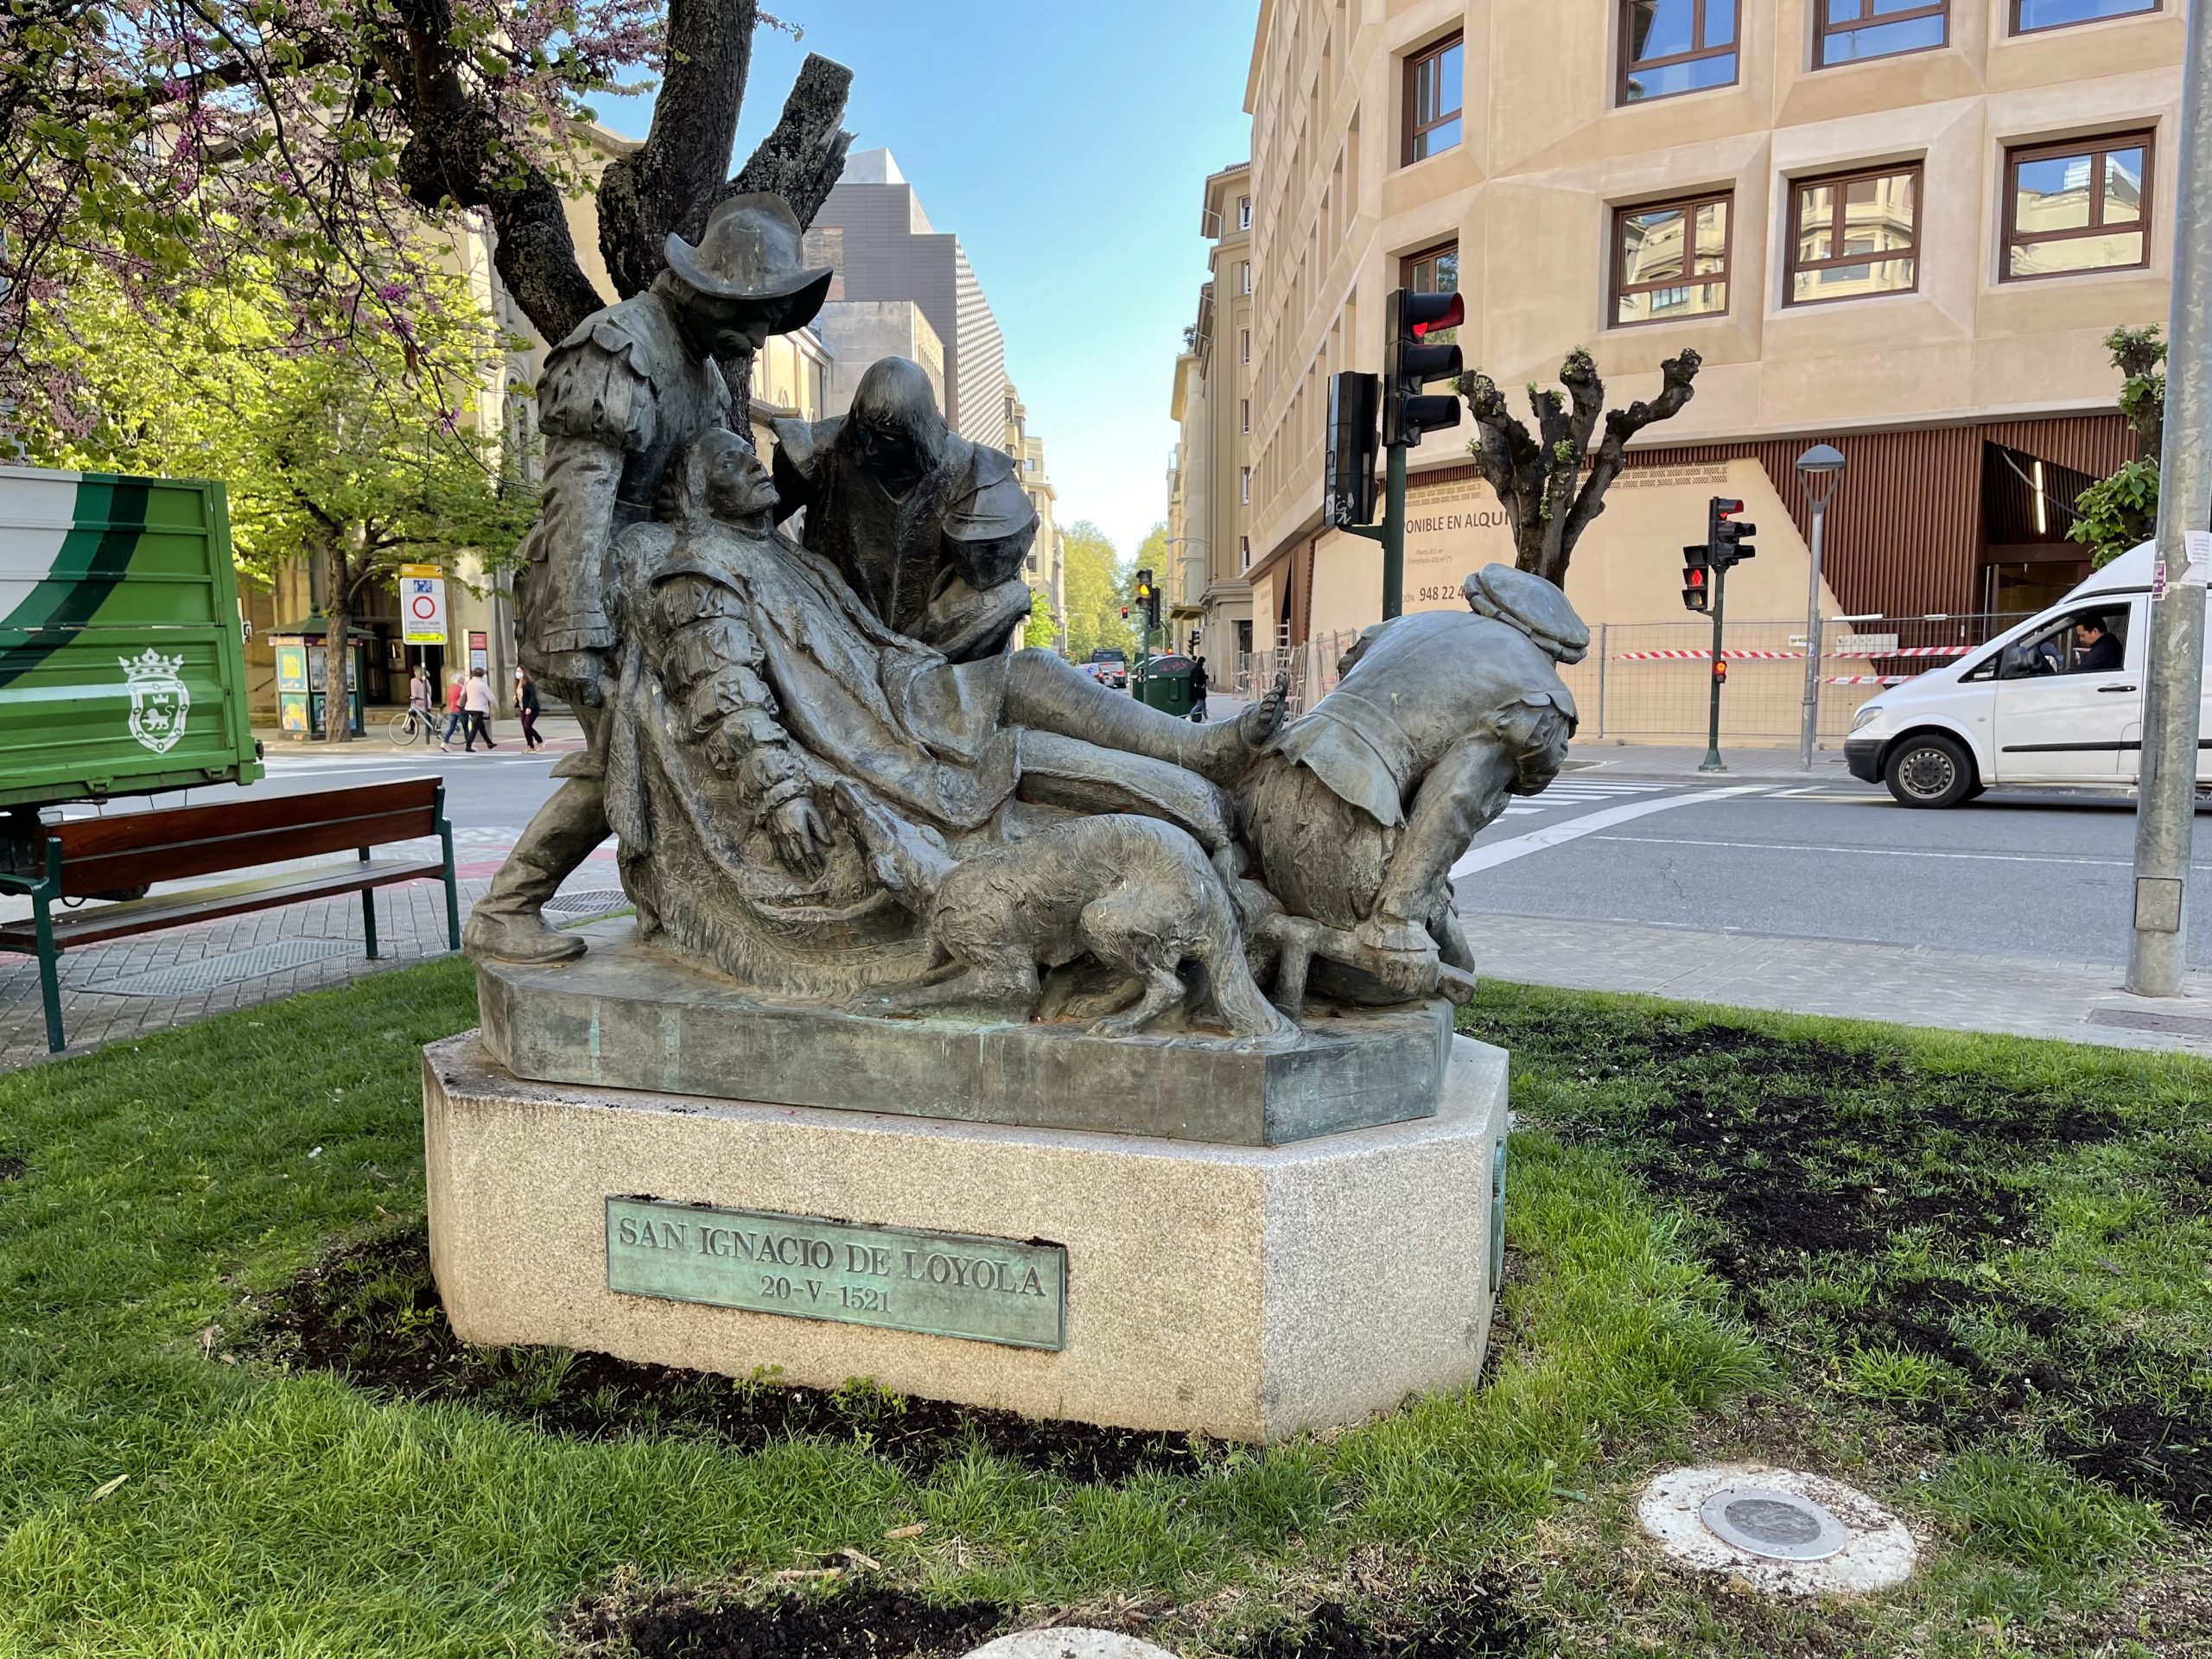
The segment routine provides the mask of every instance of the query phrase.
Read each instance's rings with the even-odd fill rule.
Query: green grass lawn
[[[795,1571],[823,1631],[883,1608],[958,1633],[1074,1611],[1198,1651],[1277,1659],[1342,1654],[2212,1654],[2212,1067],[2176,1058],[1705,1010],[1635,1000],[1486,987],[1466,1027],[1514,1050],[1513,1258],[1485,1383],[1345,1433],[1265,1451],[1148,1443],[1095,1465],[1028,1447],[1002,1425],[857,1389],[795,1398],[760,1382],[646,1375],[553,1354],[463,1354],[444,1334],[421,1270],[420,1045],[474,1023],[467,969],[445,961],[0,1077],[0,1655],[460,1655],[683,1651],[666,1635],[791,1591]],[[1924,1541],[1923,1573],[1904,1591],[1858,1604],[1776,1604],[1667,1570],[1637,1543],[1632,1498],[1649,1473],[1678,1461],[1741,1456],[1814,1468],[1863,1484],[1907,1516]],[[335,1245],[369,1241],[353,1267],[304,1291],[296,1282]],[[286,1333],[304,1300],[340,1321],[335,1348]]]

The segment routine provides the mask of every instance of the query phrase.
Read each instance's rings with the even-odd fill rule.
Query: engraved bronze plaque
[[[1057,1351],[1065,1346],[1065,1249],[1061,1245],[611,1196],[607,1200],[607,1284],[613,1292]]]

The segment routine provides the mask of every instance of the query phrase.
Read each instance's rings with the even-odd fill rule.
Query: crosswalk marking
[[[1567,778],[1556,781],[1535,798],[1516,798],[1505,808],[1504,816],[1521,816],[1539,813],[1563,806],[1588,804],[1615,800],[1633,795],[1651,793],[1669,787],[1664,784]]]

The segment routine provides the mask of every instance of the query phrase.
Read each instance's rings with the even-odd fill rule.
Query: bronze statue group
[[[923,370],[901,358],[871,365],[844,416],[777,423],[769,463],[728,423],[732,403],[716,361],[811,321],[834,273],[803,264],[800,226],[779,198],[754,194],[717,207],[696,247],[672,235],[653,286],[594,315],[550,354],[538,394],[546,478],[517,601],[524,662],[580,714],[588,739],[469,919],[472,954],[544,963],[581,954],[586,942],[542,920],[544,901],[611,832],[643,939],[761,995],[874,1010],[969,1009],[990,1017],[1080,1020],[1121,1035],[1173,1014],[1252,1044],[1294,1042],[1297,1029],[1254,988],[1272,976],[1276,1004],[1296,1011],[1306,990],[1374,1003],[1431,994],[1443,969],[1472,967],[1452,910],[1448,869],[1511,794],[1541,791],[1560,766],[1575,715],[1554,664],[1580,658],[1588,635],[1556,588],[1502,565],[1468,578],[1469,609],[1396,618],[1363,633],[1334,691],[1286,724],[1281,679],[1230,722],[1200,726],[1164,715],[1018,641],[1033,599],[1020,573],[1039,522],[1010,456],[951,432]]]

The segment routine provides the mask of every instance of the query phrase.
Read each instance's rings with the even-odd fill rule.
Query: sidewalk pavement
[[[351,896],[284,907],[65,953],[59,963],[65,1031],[72,1053],[424,961],[449,952],[442,883],[420,880],[376,891],[380,956],[373,961],[365,957],[360,903]],[[48,1058],[35,957],[0,954],[0,1071]],[[626,906],[609,846],[594,854],[547,906],[548,919],[561,923],[584,919]],[[457,884],[463,919],[505,855],[512,831],[455,831]],[[400,845],[435,855],[435,842]]]
[[[2191,974],[2182,999],[2140,998],[2123,991],[2120,964],[2006,957],[1941,950],[1632,924],[1476,913],[1461,917],[1482,976],[1567,988],[1635,993],[1752,1008],[2212,1056],[2212,974]]]
[[[1806,784],[1840,783],[1859,786],[1847,770],[1840,749],[1816,750],[1810,772],[1801,766],[1799,748],[1722,747],[1723,773],[1705,773],[1699,769],[1707,752],[1704,746],[1658,746],[1577,740],[1570,747],[1567,766],[1569,772],[1600,770],[1622,775],[1714,781],[1787,781]]]

